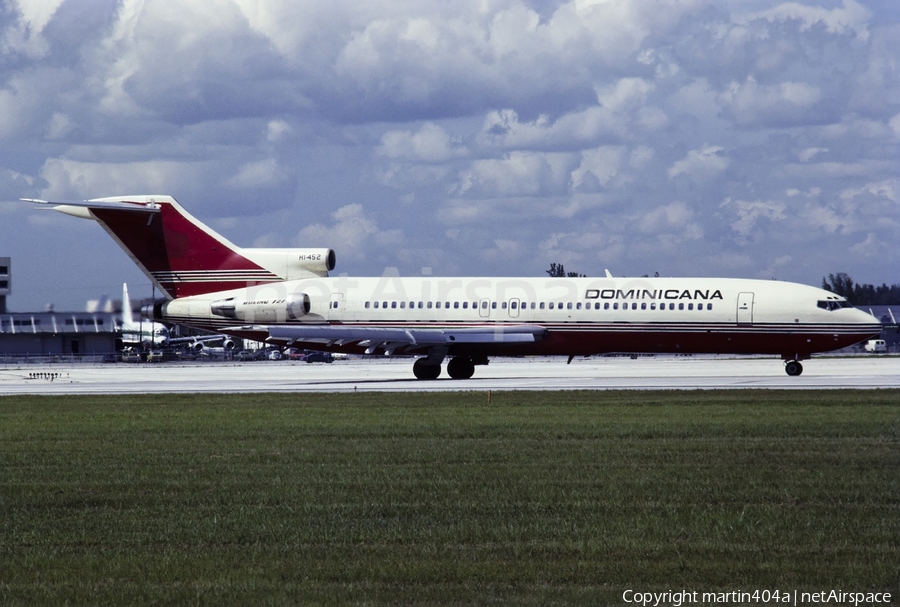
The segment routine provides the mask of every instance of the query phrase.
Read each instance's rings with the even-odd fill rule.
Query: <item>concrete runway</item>
[[[100,394],[297,392],[502,390],[715,389],[855,389],[900,387],[900,356],[816,358],[803,362],[805,372],[799,377],[787,377],[780,359],[703,356],[683,357],[657,356],[632,359],[625,357],[599,357],[575,360],[568,366],[564,358],[493,359],[489,366],[476,367],[476,376],[469,380],[451,380],[444,375],[434,382],[413,379],[411,359],[340,360],[330,364],[294,362],[233,362],[113,364],[37,364],[0,366],[0,394],[43,394],[47,395]]]

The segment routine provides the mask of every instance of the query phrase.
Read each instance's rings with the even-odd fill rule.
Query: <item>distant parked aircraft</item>
[[[127,285],[123,283],[121,330],[123,346],[132,348],[143,346],[155,348],[168,345],[170,338],[169,330],[167,326],[161,323],[146,319],[134,321]]]

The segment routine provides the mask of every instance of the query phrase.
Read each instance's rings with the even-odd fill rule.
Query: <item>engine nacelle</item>
[[[235,302],[233,297],[225,299],[213,301],[210,305],[210,310],[212,314],[219,316],[230,318],[238,318]]]
[[[250,322],[271,322],[287,320],[298,320],[310,314],[312,307],[312,303],[309,295],[305,293],[291,293],[285,300],[265,301],[258,300],[249,302],[237,300],[233,297],[214,301],[210,305],[210,312],[217,316]]]
[[[302,317],[310,313],[311,307],[311,301],[309,297],[306,293],[291,293],[286,300],[286,308],[288,317],[292,320],[298,320]]]
[[[271,249],[242,249],[241,253],[249,259],[280,276],[284,280],[294,280],[306,278],[313,276],[325,277],[335,267],[336,261],[335,253],[332,249],[306,248],[273,248]]]
[[[151,304],[146,304],[141,307],[141,317],[144,319],[159,322],[163,322],[165,318],[164,307],[167,302],[166,300],[158,300]]]

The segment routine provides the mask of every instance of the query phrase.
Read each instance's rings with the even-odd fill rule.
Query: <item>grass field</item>
[[[900,391],[543,392],[476,393],[62,397],[0,397],[0,605],[247,604],[419,604],[600,605],[620,603],[623,590],[872,590],[900,592]]]

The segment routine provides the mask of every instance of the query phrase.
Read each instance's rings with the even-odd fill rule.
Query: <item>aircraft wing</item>
[[[285,346],[311,342],[329,345],[355,345],[366,347],[369,354],[381,348],[390,353],[401,346],[407,350],[424,351],[437,347],[446,347],[456,344],[518,344],[535,342],[542,338],[546,332],[545,328],[531,325],[496,325],[477,327],[451,328],[412,328],[362,327],[339,325],[315,325],[287,326],[252,327],[256,330],[262,329],[268,332],[267,343]],[[246,330],[246,327],[235,328],[233,330]]]

